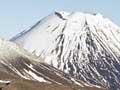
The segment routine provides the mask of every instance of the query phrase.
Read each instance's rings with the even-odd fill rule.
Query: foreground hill
[[[15,44],[5,40],[1,39],[0,40],[0,86],[1,90],[62,90],[60,89],[67,90],[76,90],[83,89],[87,90],[89,89],[94,90],[102,90],[103,88],[99,86],[95,85],[97,86],[87,83],[83,82],[72,77],[53,67],[49,65],[40,62],[36,62],[38,61],[37,57],[33,56],[29,53],[20,47]]]

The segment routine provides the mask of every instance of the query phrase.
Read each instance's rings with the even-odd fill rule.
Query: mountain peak
[[[29,30],[25,33],[21,33],[18,38],[16,37],[11,40],[22,46],[27,50],[32,53],[38,56],[39,57],[43,58],[44,62],[45,62],[61,70],[82,80],[96,85],[100,85],[111,88],[120,88],[119,86],[120,86],[118,82],[120,82],[120,46],[120,28],[109,20],[109,19],[105,18],[100,14],[93,14],[77,12],[70,13],[62,12],[55,12],[55,14],[53,14],[45,18],[40,22],[35,25]],[[115,78],[114,80],[112,79]]]
[[[70,12],[70,13],[63,11],[55,11],[55,14],[59,16],[60,17],[67,18],[65,19],[70,19],[72,17],[76,18],[75,17],[77,18],[78,16],[80,19],[81,15],[83,17],[87,17],[91,18],[94,17],[95,18],[96,17],[103,18],[103,15],[99,13],[90,13],[76,12]]]

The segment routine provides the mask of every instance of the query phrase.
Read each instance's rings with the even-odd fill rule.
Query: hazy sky
[[[70,12],[74,11],[89,12],[96,13],[100,13],[104,15],[104,16],[109,18],[117,24],[120,25],[120,0],[0,0],[0,37],[9,38],[13,36],[19,32],[25,29],[26,29],[35,23],[42,18],[54,12],[55,11],[60,10],[58,11],[62,10]]]

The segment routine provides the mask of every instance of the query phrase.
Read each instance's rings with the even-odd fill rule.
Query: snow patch
[[[43,78],[39,76],[38,76],[34,73],[31,71],[29,71],[25,70],[26,74],[27,73],[31,76],[36,80],[40,82],[49,82],[47,81]]]
[[[82,87],[85,87],[83,85],[78,82],[73,78],[70,79],[76,84]]]
[[[10,83],[11,81],[4,80],[0,80],[0,83]]]

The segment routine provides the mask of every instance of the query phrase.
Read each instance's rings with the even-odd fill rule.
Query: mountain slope
[[[82,89],[87,89],[85,90],[91,89],[98,90],[96,89],[103,90],[103,88],[99,86],[97,86],[87,83],[84,82],[76,79],[70,76],[55,68],[49,65],[40,62],[36,62],[39,60],[34,56],[33,56],[25,50],[13,43],[2,39],[0,39],[0,88],[2,88],[4,90],[30,90],[34,88],[36,90],[42,90],[45,88],[46,88],[45,90],[55,90],[55,89],[59,90],[62,88],[64,89],[62,90],[66,90],[66,89],[70,90],[77,89],[75,90]],[[54,88],[55,87],[52,86],[57,86]],[[35,83],[35,87],[34,85]]]
[[[54,14],[50,15],[42,20],[40,21],[28,30],[21,33],[11,39],[11,41],[15,42],[30,52],[38,56],[39,57],[43,58],[44,62],[45,62],[67,73],[81,80],[97,85],[101,85],[107,87],[108,87],[113,90],[115,90],[120,89],[120,36],[120,28],[108,19],[99,14],[91,14],[76,12],[72,13],[60,12],[55,12]]]

